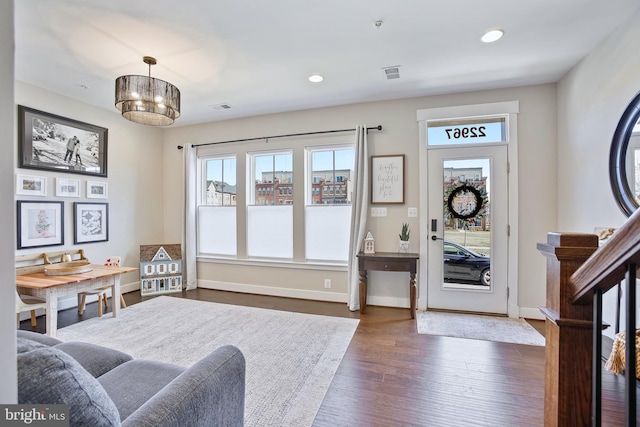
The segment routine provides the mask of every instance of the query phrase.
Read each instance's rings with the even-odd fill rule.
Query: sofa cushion
[[[44,334],[39,333],[31,331],[21,330],[17,330],[17,338],[25,338],[51,346],[62,343],[62,341]]]
[[[131,356],[120,351],[89,343],[79,342],[65,342],[60,344],[55,345],[54,348],[61,350],[70,355],[85,369],[96,378],[125,362],[132,360]]]
[[[34,341],[30,339],[22,338],[18,336],[17,341],[17,354],[28,352],[36,349],[47,348],[51,347],[38,341]]]
[[[138,359],[134,359],[115,368],[98,378],[99,383],[103,386],[119,410],[121,420],[124,420],[183,372],[186,368],[162,362]]]
[[[25,350],[27,346],[34,346],[31,350],[22,352],[17,354],[18,376],[18,404],[69,404],[70,426],[120,426],[119,414],[115,405],[108,395],[95,378],[84,369],[69,355],[58,349],[50,347],[41,347],[27,342],[19,343],[26,340],[18,338],[19,348]]]

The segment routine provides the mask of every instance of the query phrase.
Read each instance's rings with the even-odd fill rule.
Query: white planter
[[[407,253],[409,250],[409,246],[410,242],[408,241],[404,241],[400,240],[399,243],[399,253]]]

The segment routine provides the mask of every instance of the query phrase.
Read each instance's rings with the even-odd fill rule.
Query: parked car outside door
[[[444,241],[444,278],[445,282],[473,284],[488,286],[490,285],[491,272],[490,267],[490,257],[475,252],[463,246],[448,241]]]

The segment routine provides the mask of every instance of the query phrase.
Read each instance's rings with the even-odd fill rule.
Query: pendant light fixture
[[[144,55],[143,60],[149,67],[149,76],[135,75],[127,75],[118,77],[115,82],[115,107],[121,112],[123,117],[131,121],[142,124],[156,126],[164,126],[173,124],[175,119],[180,116],[180,90],[170,83],[151,77],[151,66],[157,64],[157,59]]]

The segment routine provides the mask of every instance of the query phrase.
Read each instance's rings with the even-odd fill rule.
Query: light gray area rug
[[[435,335],[482,340],[541,346],[545,346],[545,338],[534,328],[523,319],[515,319],[504,317],[450,313],[445,312],[423,311],[417,313],[417,325],[419,334]]]
[[[122,309],[118,318],[113,318],[109,315],[77,323],[58,331],[58,338],[64,341],[76,340],[98,344],[126,352],[136,358],[143,358],[172,363],[188,367],[218,347],[227,344],[235,345],[243,352],[247,364],[246,381],[245,426],[311,426],[328,388],[360,320],[279,311],[190,300],[167,296],[159,297]]]

